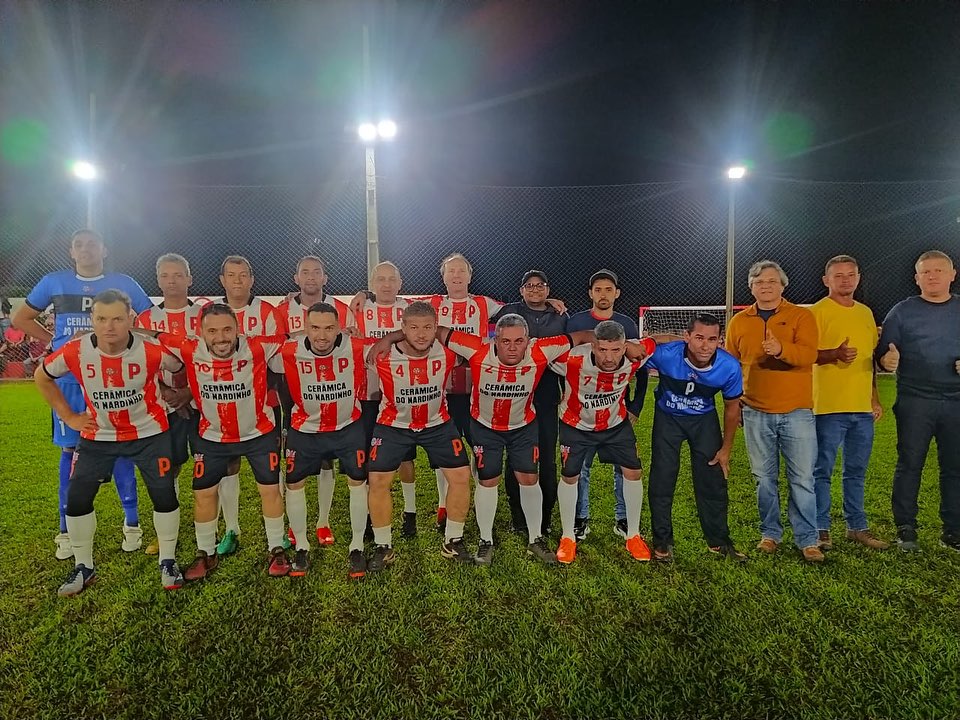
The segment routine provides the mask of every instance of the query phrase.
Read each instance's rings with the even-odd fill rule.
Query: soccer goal
[[[708,313],[716,316],[720,321],[722,331],[725,324],[725,306],[640,306],[639,311],[639,321],[638,325],[641,336],[646,336],[660,334],[668,334],[681,335],[686,328],[691,319],[699,314]],[[741,305],[733,307],[734,312],[743,310],[746,306]]]

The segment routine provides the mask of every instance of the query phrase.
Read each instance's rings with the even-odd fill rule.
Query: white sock
[[[392,525],[379,528],[373,528],[375,544],[380,545],[392,546]]]
[[[442,470],[438,468],[435,472],[436,472],[438,494],[438,508],[446,508],[446,501],[448,484]]]
[[[627,519],[627,537],[630,538],[639,534],[640,516],[642,507],[643,491],[643,484],[641,480],[628,480],[624,477],[623,486],[623,493]]]
[[[159,545],[159,561],[175,559],[180,523],[180,512],[179,508],[173,511],[162,513],[154,511],[153,519]]]
[[[368,485],[365,483],[361,485],[349,485],[349,503],[352,538],[349,550],[363,550],[364,544],[363,538],[365,531],[368,512]]]
[[[478,483],[475,490],[475,510],[476,518],[479,529],[479,536],[481,540],[493,543],[492,534],[498,499],[498,486],[487,487]],[[448,518],[448,527],[450,522]]]
[[[543,499],[542,490],[539,483],[532,485],[519,485],[520,503],[527,523],[529,542],[532,543],[541,536],[542,519],[543,511]]]
[[[562,480],[558,484],[558,503],[560,508],[560,512],[562,531],[562,536],[571,539],[575,539],[574,530],[578,492],[577,483],[568,483]]]
[[[279,517],[268,517],[264,515],[263,518],[268,547],[269,551],[277,547],[282,547],[285,532],[284,527],[284,517],[282,513]]]
[[[83,565],[90,569],[94,569],[93,556],[93,542],[97,525],[95,511],[82,516],[66,516],[67,533],[69,535],[76,565]]]
[[[220,481],[218,491],[220,509],[222,513],[226,530],[232,530],[238,535],[240,534],[239,519],[239,500],[240,496],[239,473],[223,477]]]
[[[215,518],[215,520],[204,522],[194,522],[195,530],[196,542],[198,550],[205,552],[210,556],[214,555],[216,551],[216,534],[218,522]]]
[[[464,522],[451,521],[448,517],[445,528],[445,540],[449,542],[450,540],[463,537],[464,529]]]
[[[400,484],[402,489],[404,502],[404,512],[412,513],[416,513],[416,489],[415,482],[406,483],[402,481]]]
[[[318,513],[317,527],[329,527],[329,515],[332,504],[335,484],[335,477],[333,469],[321,469],[317,477]]]
[[[298,489],[288,488],[285,500],[285,506],[290,528],[296,537],[296,550],[310,550],[310,545],[307,527],[306,492],[304,486]]]

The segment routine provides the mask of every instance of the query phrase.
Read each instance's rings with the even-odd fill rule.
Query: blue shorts
[[[82,388],[72,377],[68,379],[61,377],[55,381],[72,410],[76,412],[83,412],[87,409]],[[55,412],[52,412],[53,432],[53,443],[62,448],[76,448],[80,440],[80,433],[66,425]]]

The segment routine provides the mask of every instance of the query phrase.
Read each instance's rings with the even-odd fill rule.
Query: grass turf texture
[[[609,467],[599,466],[592,499],[593,533],[580,546],[574,566],[546,568],[524,558],[522,539],[507,533],[509,514],[502,489],[497,523],[498,545],[493,568],[458,567],[441,558],[431,515],[436,496],[433,474],[418,463],[419,538],[397,541],[398,561],[388,573],[352,584],[345,575],[349,531],[346,483],[339,477],[332,516],[336,545],[312,551],[313,567],[305,579],[269,579],[265,573],[265,540],[252,478],[244,465],[240,553],[225,560],[210,580],[171,594],[161,590],[155,558],[120,551],[122,515],[112,486],[98,494],[97,584],[75,599],[58,599],[55,592],[71,564],[55,560],[57,453],[49,443],[49,415],[31,384],[0,385],[0,539],[0,718],[177,717],[495,717],[590,718],[786,717],[911,718],[956,717],[960,711],[960,607],[957,578],[960,556],[940,547],[935,455],[929,459],[921,495],[922,554],[878,553],[844,542],[838,477],[834,486],[834,548],[823,567],[806,566],[788,544],[774,557],[761,557],[752,549],[758,539],[754,486],[740,436],[735,450],[730,485],[732,535],[752,560],[743,568],[706,554],[697,524],[689,477],[682,475],[675,506],[676,564],[665,567],[633,562],[612,532],[612,484]],[[893,538],[889,502],[896,433],[889,411],[880,423],[867,483],[867,510],[873,527],[883,538]],[[179,478],[184,501],[179,556],[184,567],[195,551],[187,470]],[[652,404],[649,399],[638,428],[642,457],[648,458]],[[148,538],[153,534],[149,502],[141,484],[141,515]],[[891,408],[893,383],[881,378],[884,407]],[[315,486],[307,484],[311,524],[315,519]],[[475,548],[477,537],[471,514],[467,542]],[[403,501],[395,492],[396,529]]]

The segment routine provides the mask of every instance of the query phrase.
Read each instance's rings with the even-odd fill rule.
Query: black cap
[[[592,288],[596,281],[604,279],[609,280],[613,283],[615,287],[619,287],[618,276],[613,271],[606,269],[601,269],[590,276],[589,284],[588,287]]]
[[[544,284],[549,284],[547,277],[543,271],[537,270],[530,270],[525,273],[522,278],[521,284],[526,284],[530,279],[535,277],[540,279]]]

